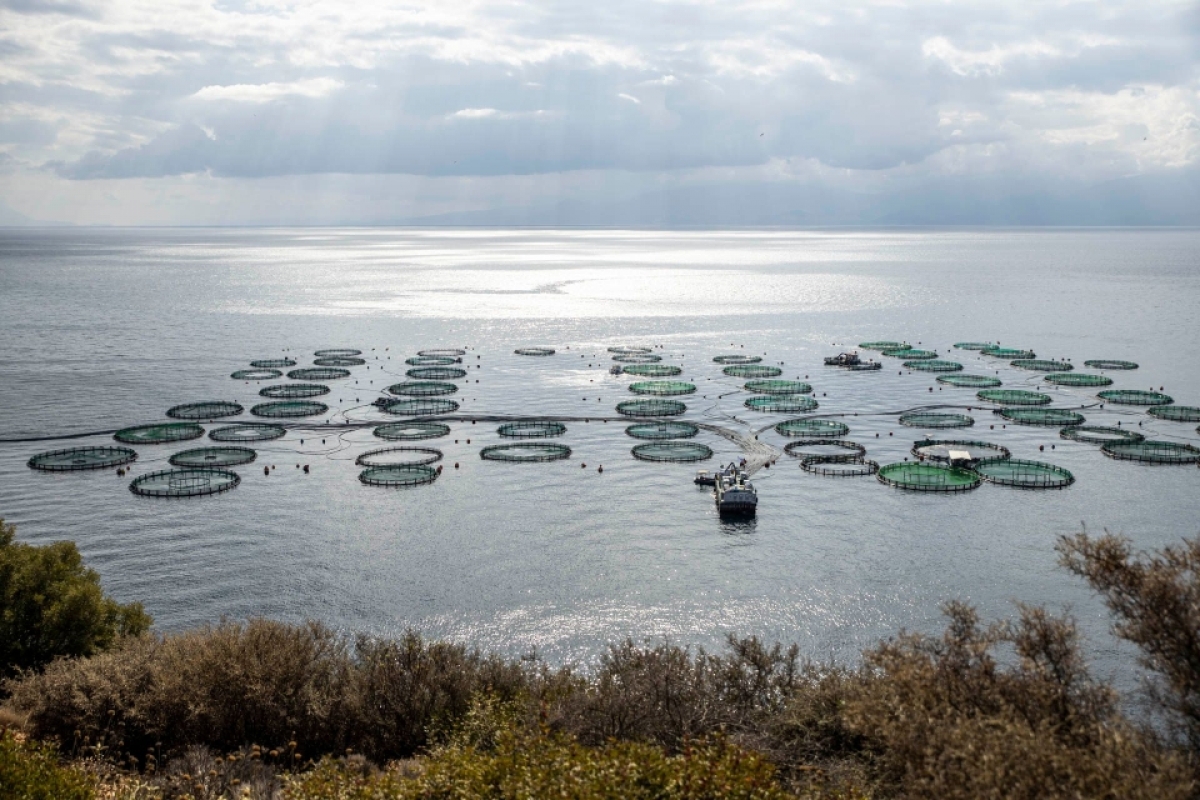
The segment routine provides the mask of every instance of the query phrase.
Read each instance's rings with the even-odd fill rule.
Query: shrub
[[[15,734],[7,730],[0,730],[0,797],[15,800],[89,800],[94,797],[94,784],[88,775],[74,768],[60,765],[55,750],[48,746],[19,740]]]

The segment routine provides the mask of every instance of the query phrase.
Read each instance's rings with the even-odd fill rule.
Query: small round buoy
[[[456,470],[457,469],[459,468],[459,463],[457,462],[456,461],[454,466]]]
[[[604,466],[600,465],[597,470],[599,473],[603,473],[603,467]]]
[[[581,468],[585,468],[587,467],[586,463],[581,463]]]
[[[265,465],[263,469],[264,475],[269,475],[270,471],[269,467],[266,466]]]
[[[471,440],[469,439],[467,439],[466,442],[467,444],[471,444]]]
[[[1044,452],[1045,447],[1043,446],[1045,445],[1039,445],[1039,451]]]
[[[310,470],[310,466],[306,463],[303,467],[303,471],[305,474],[309,474]]]

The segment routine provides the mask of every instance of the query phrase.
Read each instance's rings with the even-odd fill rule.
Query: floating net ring
[[[276,399],[301,399],[321,396],[327,394],[331,391],[329,387],[322,384],[301,383],[284,384],[265,387],[259,391],[260,396]]]
[[[460,406],[457,402],[439,398],[414,399],[398,400],[383,406],[381,410],[385,413],[400,416],[429,416],[452,413],[458,410]]]
[[[775,425],[776,432],[786,437],[839,438],[849,433],[849,427],[843,423],[835,420],[821,419],[794,419],[782,422]]]
[[[762,358],[759,356],[732,354],[727,355],[719,355],[713,358],[713,362],[722,365],[737,365],[756,364],[761,362]]]
[[[961,388],[991,388],[1001,386],[1002,382],[1000,379],[989,376],[974,375],[968,374],[953,374],[951,375],[941,375],[936,378],[937,382],[948,385]]]
[[[569,458],[572,452],[571,448],[563,444],[544,442],[522,442],[509,444],[491,445],[483,448],[480,453],[480,457],[485,460],[490,460],[520,463],[547,462]]]
[[[318,415],[325,413],[330,409],[325,403],[309,400],[283,400],[263,403],[251,407],[251,414],[262,417],[273,418],[294,418]]]
[[[546,420],[547,421],[523,421],[504,423],[497,428],[497,432],[500,436],[508,438],[546,438],[559,436],[565,433],[567,429],[563,423],[559,422]]]
[[[699,442],[683,441],[655,441],[636,445],[630,450],[635,459],[646,461],[659,462],[689,463],[706,460],[714,456],[711,448]]]
[[[332,380],[346,378],[350,376],[350,371],[344,368],[324,367],[317,367],[315,368],[304,368],[292,370],[287,373],[287,377],[294,380],[317,381]]]
[[[869,361],[864,363],[854,364],[842,368],[848,371],[877,371],[882,369],[882,363],[880,362]]]
[[[970,427],[974,425],[974,419],[970,416],[963,414],[926,412],[914,412],[901,415],[898,420],[901,425],[912,427],[931,429],[941,429]]]
[[[239,403],[228,401],[205,401],[178,405],[167,410],[166,416],[177,419],[199,421],[239,415],[245,410]]]
[[[882,341],[871,341],[859,343],[858,347],[864,349],[881,351],[896,350],[903,350],[909,346],[902,342],[884,340]]]
[[[406,359],[405,363],[410,366],[448,366],[462,362],[461,358],[445,356],[417,356]]]
[[[297,363],[295,360],[288,358],[270,359],[256,360],[249,362],[251,367],[258,369],[276,369],[296,367]]]
[[[1111,403],[1123,405],[1148,406],[1168,405],[1174,402],[1171,396],[1159,392],[1140,390],[1106,390],[1097,392],[1097,396]]]
[[[1074,475],[1067,469],[1043,462],[1018,459],[984,459],[975,463],[973,468],[982,478],[990,483],[1018,488],[1033,489],[1060,489],[1072,485],[1075,480]]]
[[[361,356],[363,351],[351,348],[334,348],[332,349],[324,349],[313,352],[315,357],[322,358],[348,358]]]
[[[342,368],[360,366],[366,364],[366,360],[358,357],[325,357],[314,359],[313,364],[319,367],[335,367]]]
[[[130,485],[130,491],[140,496],[177,498],[210,495],[228,491],[238,486],[241,480],[237,473],[225,469],[215,468],[179,468],[154,472],[135,478]]]
[[[937,351],[918,349],[896,349],[892,350],[884,350],[881,354],[885,356],[916,361],[921,360],[933,360],[937,358]]]
[[[625,433],[633,438],[649,440],[680,439],[692,438],[698,434],[699,428],[693,423],[681,421],[662,421],[638,423],[630,425],[625,429]]]
[[[659,355],[653,354],[618,354],[611,357],[614,362],[629,364],[647,364],[660,362],[663,358]]]
[[[250,442],[269,441],[281,438],[286,434],[286,430],[283,426],[263,423],[244,423],[214,429],[209,432],[209,438],[214,441],[223,442]]]
[[[952,345],[956,349],[974,351],[981,351],[996,348],[998,346],[994,343],[976,342],[959,342]]]
[[[1066,409],[1032,408],[1003,408],[996,411],[1002,418],[1017,424],[1062,427],[1082,424],[1086,421],[1084,416],[1074,411]]]
[[[697,387],[692,383],[681,381],[657,380],[641,381],[630,384],[629,389],[634,394],[661,396],[677,396],[695,393]]]
[[[1188,444],[1162,441],[1145,440],[1140,442],[1112,442],[1102,446],[1101,452],[1110,457],[1119,460],[1126,460],[1152,464],[1183,464],[1200,462],[1200,449]]]
[[[752,379],[775,378],[782,374],[782,369],[777,367],[754,364],[748,364],[746,365],[732,365],[723,368],[723,372],[726,376]]]
[[[991,458],[1011,458],[1011,453],[1006,447],[985,441],[969,440],[926,439],[915,442],[910,453],[922,461],[947,462],[964,457],[968,460],[975,461]]]
[[[1068,373],[1055,373],[1044,375],[1042,379],[1049,383],[1055,385],[1083,387],[1095,387],[1111,385],[1114,381],[1106,376],[1084,373]]]
[[[459,388],[455,383],[436,381],[407,381],[387,387],[386,391],[391,394],[399,396],[422,397],[432,397],[448,395],[458,392]]]
[[[797,458],[816,457],[826,458],[855,459],[865,456],[867,448],[856,442],[835,438],[805,438],[788,443],[783,450],[786,454]],[[822,448],[817,452],[813,452],[810,448]]]
[[[924,360],[908,361],[904,362],[902,366],[907,369],[915,371],[946,373],[962,371],[963,367],[961,363],[950,361],[934,359]]]
[[[432,367],[418,367],[407,370],[406,375],[407,377],[419,380],[439,380],[458,379],[466,377],[467,370],[455,367],[434,366]]]
[[[435,463],[443,458],[443,454],[441,450],[429,447],[400,446],[373,449],[363,453],[356,458],[355,465],[369,467],[423,465]]]
[[[1182,406],[1170,404],[1154,406],[1148,409],[1148,414],[1159,419],[1182,422],[1200,422],[1200,407],[1190,406]]]
[[[425,465],[411,464],[395,464],[383,466],[370,467],[360,472],[359,479],[364,485],[382,487],[409,487],[433,483],[438,477],[437,469]]]
[[[1074,365],[1068,362],[1043,359],[1017,359],[1010,361],[1010,366],[1031,371],[1052,372],[1069,372],[1074,369]]]
[[[983,355],[999,358],[1013,360],[1036,359],[1036,354],[1034,351],[1016,348],[992,347],[981,351]]]
[[[30,458],[27,462],[28,467],[35,470],[56,472],[98,469],[121,466],[137,460],[138,454],[130,448],[111,446],[90,446],[63,449],[39,453]]]
[[[389,440],[411,441],[438,438],[450,434],[450,427],[444,423],[428,422],[394,422],[376,426],[373,430],[375,436],[382,439]]]
[[[812,397],[805,395],[759,395],[748,398],[744,403],[745,407],[756,411],[772,413],[804,413],[815,410],[819,407],[818,402]]]
[[[646,346],[618,346],[606,348],[608,352],[616,354],[628,355],[649,354],[653,352],[653,348]]]
[[[858,477],[874,475],[879,472],[879,465],[875,461],[859,457],[823,456],[808,456],[801,459],[800,468],[806,472],[829,477]]]
[[[977,392],[976,396],[981,400],[1002,405],[1025,406],[1036,406],[1049,404],[1053,399],[1048,395],[1027,390],[1009,389],[986,389]]]
[[[1118,427],[1078,425],[1063,428],[1060,432],[1060,437],[1064,439],[1102,445],[1115,442],[1141,442],[1146,438],[1143,434]]]
[[[683,402],[665,399],[642,399],[625,401],[617,404],[616,409],[619,414],[630,417],[650,417],[677,416],[686,412],[687,408]]]
[[[682,372],[682,368],[677,366],[654,363],[649,363],[645,364],[632,364],[624,367],[622,372],[639,377],[650,377],[654,378],[679,376]]]
[[[945,466],[916,462],[899,462],[880,467],[877,473],[877,479],[884,484],[905,490],[931,492],[959,492],[971,490],[979,486],[982,481],[981,475],[962,467]]]
[[[272,380],[282,377],[283,373],[279,370],[275,369],[250,369],[246,370],[239,370],[231,373],[231,378],[237,380],[257,381],[266,380]]]
[[[250,448],[234,446],[225,446],[221,447],[202,447],[182,451],[171,456],[169,462],[172,466],[192,468],[221,467],[231,467],[253,462],[257,456],[257,452]]]
[[[442,348],[438,349],[427,349],[418,351],[417,355],[423,357],[451,357],[458,358],[466,355],[466,350],[458,348]]]
[[[204,435],[204,430],[200,425],[190,422],[164,423],[130,427],[119,430],[113,435],[117,441],[128,444],[157,444],[184,441],[198,438]]]
[[[814,388],[806,382],[772,379],[764,379],[762,380],[751,380],[744,384],[744,388],[749,391],[761,394],[810,394]]]
[[[556,353],[556,349],[545,347],[527,347],[514,350],[515,355],[530,356],[540,357],[551,356]]]
[[[1092,368],[1106,370],[1132,370],[1137,369],[1139,365],[1135,362],[1122,360],[1110,359],[1100,359],[1096,360],[1088,360],[1084,362],[1085,366]]]

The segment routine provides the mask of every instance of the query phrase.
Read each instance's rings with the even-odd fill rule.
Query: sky
[[[1200,3],[1171,1],[1041,2],[753,2],[656,0],[454,2],[118,0],[0,0],[0,225],[27,222],[117,225],[478,223],[483,224],[767,224],[995,221],[1062,223],[1097,214],[1097,197],[1114,221],[1171,222],[1173,210],[1200,195]]]

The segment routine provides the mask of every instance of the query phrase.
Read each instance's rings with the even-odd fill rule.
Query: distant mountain
[[[71,223],[53,222],[48,222],[34,219],[18,212],[14,210],[0,201],[0,228],[9,227],[58,226],[64,226]]]

